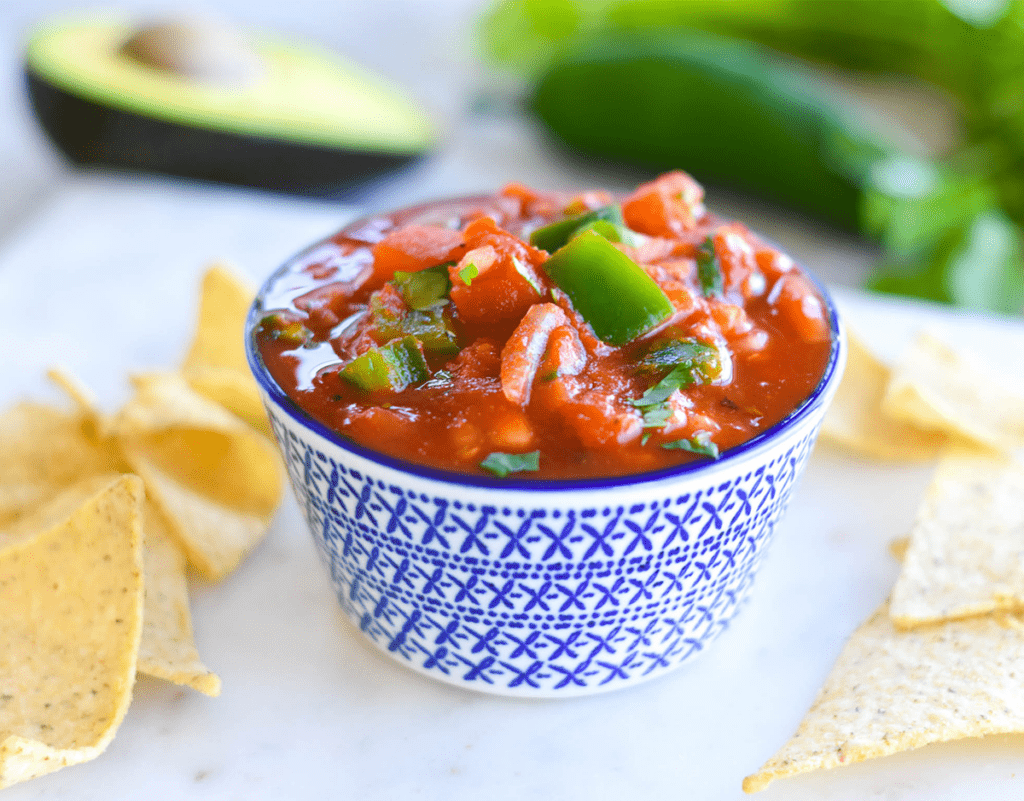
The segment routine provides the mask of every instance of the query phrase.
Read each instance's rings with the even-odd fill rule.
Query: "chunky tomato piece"
[[[468,322],[492,323],[519,320],[533,304],[540,302],[547,288],[547,280],[538,268],[546,258],[545,254],[498,227],[492,219],[485,216],[470,223],[463,234],[467,252],[458,263],[449,268],[451,283],[451,299],[461,319]]]
[[[675,171],[663,175],[651,182],[638,187],[622,204],[623,216],[628,226],[634,230],[654,236],[674,237],[695,229],[705,213],[703,203],[704,189],[686,173]]]
[[[368,283],[373,286],[378,286],[389,280],[396,271],[415,272],[451,261],[457,261],[465,251],[462,232],[436,226],[424,226],[414,225],[395,229],[372,248],[374,263],[373,277]]]
[[[507,466],[520,478],[589,478],[659,470],[728,451],[785,418],[815,390],[831,354],[831,322],[821,292],[792,261],[736,223],[725,222],[704,210],[702,189],[687,175],[676,171],[640,187],[616,210],[613,197],[599,190],[572,195],[538,192],[513,183],[498,195],[375,217],[344,229],[332,242],[345,245],[343,265],[336,246],[312,251],[268,293],[266,322],[257,333],[264,362],[286,393],[310,415],[372,450],[424,465],[463,473],[503,475]],[[656,295],[659,299],[653,325],[620,340],[602,340],[596,332],[641,309]],[[596,266],[590,254],[567,272],[550,259],[583,236],[609,259]],[[547,227],[565,234],[549,253],[527,243],[532,233]],[[376,364],[400,379],[383,388],[367,387]],[[449,228],[405,224],[410,219],[452,220]],[[615,264],[636,281],[604,281]],[[588,305],[589,291],[612,301]]]

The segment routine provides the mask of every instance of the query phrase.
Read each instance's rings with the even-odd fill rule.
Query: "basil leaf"
[[[540,450],[522,454],[512,454],[500,452],[494,452],[490,454],[480,463],[480,467],[491,472],[496,476],[504,478],[513,472],[534,471],[539,470]]]

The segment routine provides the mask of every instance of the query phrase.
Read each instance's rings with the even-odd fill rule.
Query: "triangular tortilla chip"
[[[220,679],[201,663],[193,638],[184,553],[168,533],[166,523],[148,498],[143,505],[143,550],[144,584],[143,626],[137,670],[171,682],[190,686],[208,695],[215,696],[220,693]],[[49,502],[0,532],[0,550],[22,543],[68,519],[87,501],[119,478],[117,474],[103,474],[87,478],[70,487]]]
[[[130,702],[142,625],[141,506],[144,488],[136,477],[123,477],[89,500],[66,521],[0,553],[0,717],[0,788],[97,757],[112,740]]]
[[[244,325],[256,291],[229,267],[219,263],[211,266],[203,276],[199,314],[195,334],[184,361],[184,368],[208,366],[232,368],[244,374],[249,373],[244,344]]]
[[[745,792],[761,791],[773,780],[819,769],[826,769],[916,748],[931,743],[992,734],[1024,732],[1024,684],[1021,680],[1021,667],[1024,663],[1024,626],[1013,616],[973,618],[902,632],[895,629],[885,604],[852,635],[794,737],[756,773],[743,780]]]
[[[1024,609],[1024,465],[1012,460],[957,451],[943,456],[915,520],[902,570],[893,592],[891,613],[896,625],[904,627],[986,613],[998,609]]]
[[[121,471],[122,463],[120,455],[112,443],[98,442],[93,435],[93,420],[88,417],[33,403],[21,403],[0,414],[0,526],[5,527],[26,512],[44,503],[83,477]]]
[[[269,438],[274,437],[255,381],[249,371],[242,373],[231,368],[206,366],[184,369],[183,375],[191,388],[205,397],[218,403]]]
[[[138,659],[138,671],[179,684],[187,685],[210,696],[220,695],[221,680],[203,664],[194,643],[187,585],[185,555],[170,535],[160,514],[147,499],[143,512],[145,538],[144,563],[145,591],[143,630]]]
[[[869,457],[886,460],[924,460],[936,458],[947,439],[943,434],[925,430],[913,425],[887,416],[882,409],[882,401],[891,376],[890,369],[876,359],[863,343],[847,331],[848,353],[845,371],[835,397],[825,417],[820,432],[822,439]]]
[[[137,393],[116,419],[115,428],[125,456],[132,469],[144,479],[150,495],[190,560],[207,578],[218,579],[230,572],[264,535],[283,491],[283,471],[273,444],[223,408],[193,392],[178,374],[153,374],[135,379]]]
[[[993,371],[981,364],[978,357],[961,355],[931,335],[922,333],[917,337],[894,370],[882,403],[883,409],[894,418],[923,427],[965,438],[987,448],[1002,451],[1009,451],[1024,446],[1024,392],[1009,389]]]

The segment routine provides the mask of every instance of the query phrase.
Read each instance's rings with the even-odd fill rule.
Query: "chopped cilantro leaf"
[[[676,389],[684,388],[693,384],[694,380],[692,373],[686,366],[679,366],[674,369],[655,385],[647,390],[641,398],[629,401],[634,406],[642,408],[658,405],[665,402]]]
[[[718,447],[710,438],[710,432],[704,431],[698,431],[691,439],[682,439],[662,444],[662,449],[678,449],[687,451],[712,458],[717,459],[720,453]]]
[[[698,274],[704,297],[721,296],[724,291],[724,277],[720,262],[715,252],[713,237],[708,237],[698,250],[697,258]]]
[[[644,408],[643,415],[644,428],[662,428],[673,415],[673,410],[667,401],[660,404]]]
[[[511,454],[499,452],[494,452],[490,454],[480,463],[480,467],[491,472],[495,475],[503,478],[513,472],[530,471],[539,471],[540,450],[522,454]]]

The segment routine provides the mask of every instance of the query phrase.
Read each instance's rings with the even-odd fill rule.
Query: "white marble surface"
[[[923,467],[885,467],[818,449],[746,610],[704,659],[656,683],[604,697],[553,702],[518,702],[484,697],[434,683],[385,659],[343,621],[293,503],[287,501],[264,545],[223,585],[194,584],[197,637],[206,661],[224,677],[223,697],[211,699],[143,677],[124,725],[108,752],[98,760],[3,792],[4,801],[62,798],[230,799],[616,799],[621,797],[739,799],[741,782],[793,731],[848,634],[886,596],[897,571],[886,544],[906,532],[929,471]],[[507,85],[485,74],[467,36],[481,0],[347,0],[337,3],[224,0],[194,3],[334,46],[404,85],[431,108],[446,132],[439,150],[419,166],[333,202],[301,201],[159,179],[137,179],[71,171],[47,146],[24,107],[18,66],[25,30],[45,14],[94,3],[41,0],[0,6],[0,197],[0,339],[4,344],[0,404],[24,395],[55,397],[40,375],[55,360],[71,365],[111,405],[123,397],[125,371],[174,364],[190,331],[195,280],[207,259],[227,256],[256,280],[308,241],[338,226],[358,207],[377,210],[427,197],[488,189],[514,178],[542,186],[629,185],[638,174],[570,163],[503,100],[482,113],[480,98],[507,98]],[[1024,796],[1021,739],[1000,737],[940,746],[773,785],[763,799],[984,801]],[[841,296],[849,318],[879,349],[890,354],[921,323],[1019,363],[1024,331],[1018,324],[846,293]],[[871,248],[800,218],[713,192],[715,207],[744,217],[834,284],[857,285],[870,265]],[[119,4],[148,14],[171,5],[158,0],[127,0]]]
[[[929,469],[882,466],[818,448],[746,609],[711,651],[696,663],[651,684],[601,697],[545,702],[518,702],[482,696],[433,682],[386,659],[343,620],[293,502],[287,500],[267,539],[237,573],[218,586],[194,582],[196,636],[205,659],[224,678],[223,696],[212,699],[142,676],[126,720],[108,752],[94,762],[3,791],[4,800],[135,798],[165,801],[192,799],[481,799],[741,798],[740,781],[776,749],[796,726],[848,634],[885,598],[897,572],[887,543],[906,532]],[[263,275],[297,247],[340,224],[351,210],[224,189],[201,191],[182,183],[89,176],[72,180],[0,250],[0,297],[13,299],[0,317],[5,366],[0,403],[25,394],[55,398],[40,379],[43,366],[58,359],[72,366],[111,405],[122,395],[124,371],[174,364],[190,332],[195,280],[207,256],[232,257],[254,277]],[[1024,762],[1018,738],[1000,737],[941,746],[772,785],[764,799],[882,799],[982,801],[1020,796]],[[922,324],[997,358],[1017,359],[1024,346],[1024,329],[1019,324],[842,292],[840,299],[849,321],[890,356]]]

